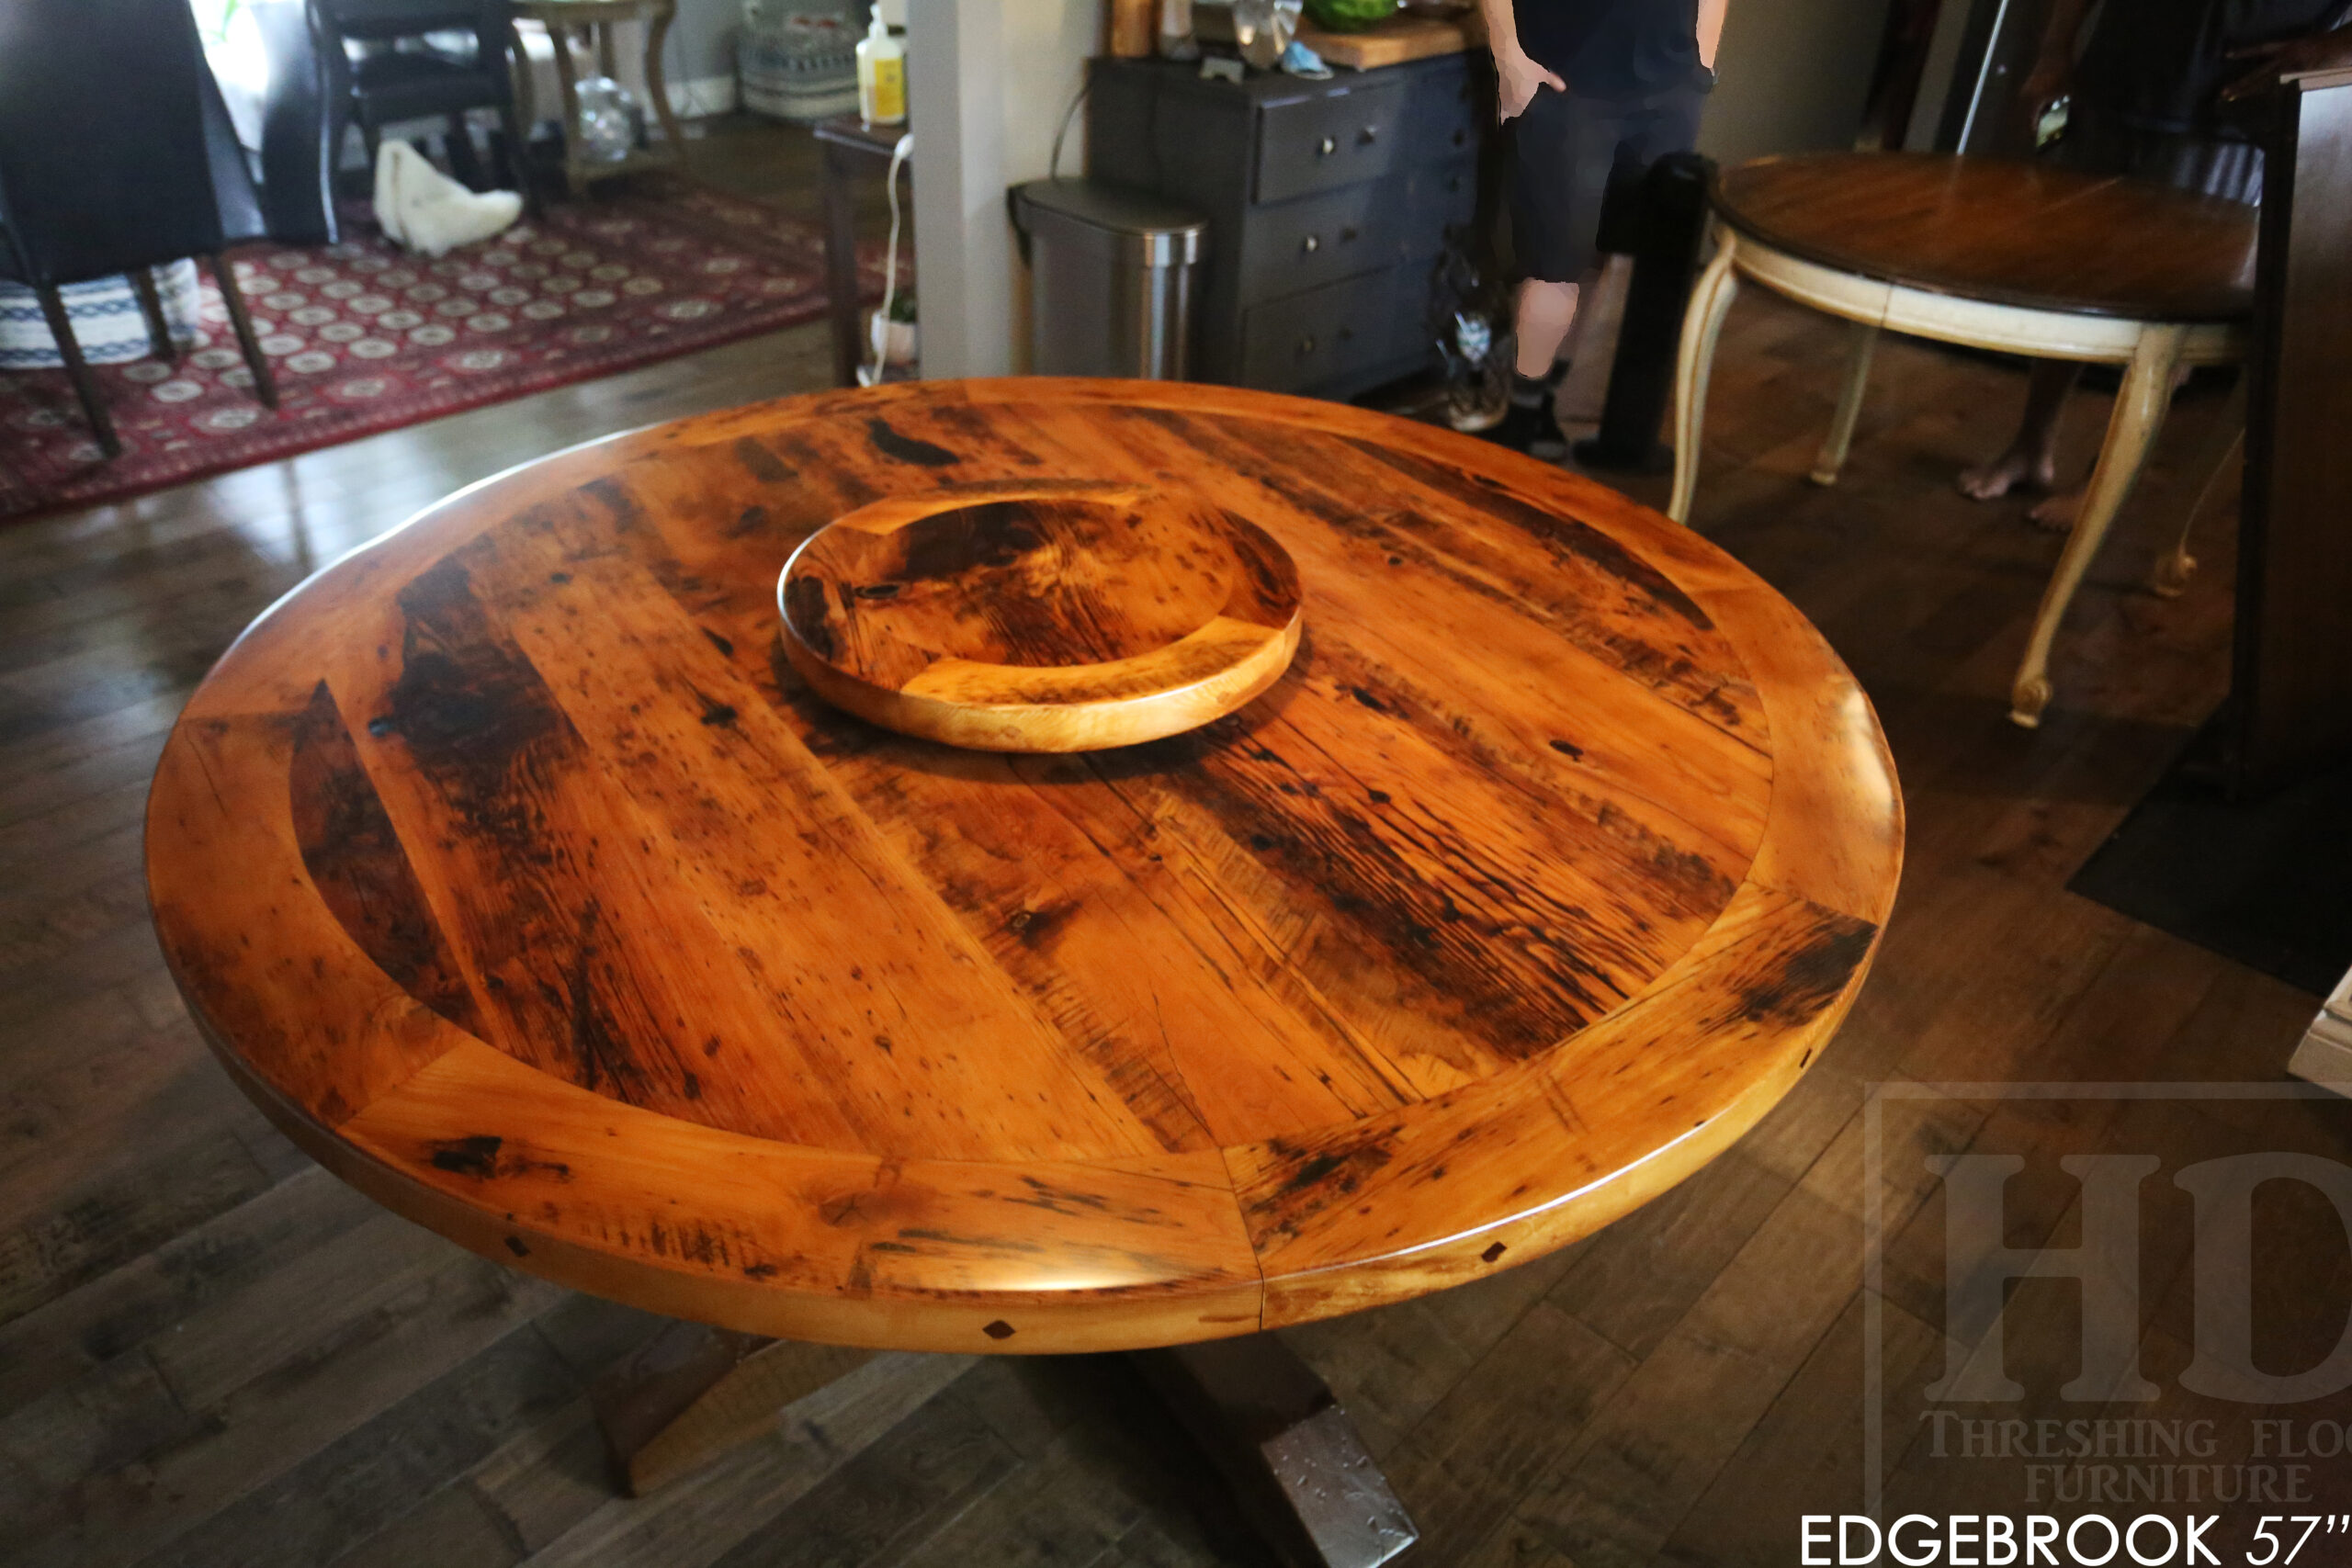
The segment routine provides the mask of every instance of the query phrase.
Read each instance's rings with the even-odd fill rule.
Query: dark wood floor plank
[[[14,1319],[259,1194],[273,1183],[233,1134],[222,1133],[165,1153],[173,1157],[138,1164],[119,1181],[74,1193],[52,1211],[0,1234],[0,1324]]]
[[[187,1439],[153,1449],[135,1462],[97,1471],[51,1496],[27,1524],[24,1562],[92,1568],[138,1562],[244,1496],[300,1467],[315,1454],[523,1326],[557,1292],[555,1288],[468,1256],[343,1328],[211,1407]]]
[[[300,1464],[169,1541],[146,1561],[154,1568],[289,1568],[330,1562],[409,1515],[412,1497],[433,1497],[514,1432],[579,1397],[580,1384],[543,1339],[528,1332],[505,1336],[356,1430],[317,1450]],[[450,1564],[445,1537],[459,1541],[508,1540],[477,1501],[475,1520],[435,1518],[432,1555],[411,1560]]]
[[[969,1364],[966,1358],[891,1353],[876,1357],[845,1378],[787,1409],[775,1436],[740,1447],[646,1499],[612,1498],[525,1561],[539,1568],[702,1568],[759,1529],[942,1391]]]
[[[1383,1467],[1421,1534],[1415,1551],[1432,1562],[1457,1562],[1467,1555],[1542,1475],[1580,1443],[1595,1413],[1637,1365],[1636,1359],[1547,1299],[1527,1313],[1387,1455]],[[1545,1369],[1540,1380],[1527,1375],[1534,1366]]]
[[[1021,1464],[1021,1459],[965,1401],[942,1397],[927,1403],[877,1443],[718,1560],[716,1568],[883,1568],[941,1529]]]
[[[186,1322],[191,1314],[258,1280],[274,1278],[280,1269],[379,1215],[375,1204],[315,1168],[145,1253],[130,1263],[0,1326],[0,1413],[10,1412]]]

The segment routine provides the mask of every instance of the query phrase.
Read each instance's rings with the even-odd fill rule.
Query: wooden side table
[[[1835,483],[1858,420],[1877,335],[1883,330],[2029,356],[2126,366],[2115,412],[2085,503],[2047,588],[2013,686],[2011,719],[2036,728],[2051,696],[2047,658],[2066,609],[2138,476],[2167,412],[2177,368],[2242,359],[2253,302],[2256,220],[2252,209],[2144,182],[2093,176],[2032,164],[1914,154],[1837,153],[1764,159],[1724,172],[1713,195],[1724,243],[1694,291],[1684,326],[1678,381],[1675,485],[1668,515],[1687,523],[1695,490],[1709,370],[1719,329],[1742,277],[1857,325],[1844,390],[1812,479]],[[2157,591],[2177,592],[2193,567],[2184,540],[2158,564]]]
[[[833,355],[834,385],[845,388],[857,385],[857,370],[866,349],[859,330],[859,293],[854,224],[854,183],[866,173],[875,160],[880,160],[886,169],[899,139],[910,131],[907,125],[868,125],[854,113],[824,119],[814,128],[824,159],[825,263]]]
[[[564,167],[568,187],[576,192],[595,181],[647,168],[684,169],[686,140],[670,105],[662,61],[665,39],[677,13],[675,0],[513,0],[513,17],[540,22],[552,39],[566,136]],[[642,21],[646,28],[642,67],[651,110],[661,124],[664,141],[661,149],[633,150],[627,158],[610,162],[583,158],[580,152],[578,82],[569,45],[570,35],[577,32],[594,47],[601,73],[611,77],[616,72],[615,27],[628,21]],[[526,130],[537,118],[530,73],[518,34],[514,45],[518,108]]]

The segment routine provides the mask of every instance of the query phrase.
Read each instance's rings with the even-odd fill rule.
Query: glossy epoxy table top
[[[1341,406],[1193,385],[1038,380],[927,384],[797,399],[689,420],[564,452],[464,491],[309,581],[244,634],[192,699],[161,761],[148,818],[150,886],[166,956],[228,1069],[307,1149],[389,1206],[495,1258],[649,1309],[777,1336],[912,1348],[1049,1351],[1182,1343],[1328,1315],[1480,1277],[1583,1235],[1702,1166],[1771,1107],[1826,1043],[1861,983],[1899,872],[1901,805],[1874,717],[1850,676],[1796,610],[1719,549],[1608,491],[1467,437]],[[948,510],[1062,482],[1131,487],[1228,511],[1278,538],[1297,565],[1306,630],[1295,663],[1265,696],[1204,729],[1137,748],[1057,758],[978,754],[884,733],[818,702],[782,655],[774,592],[782,563],[819,526],[882,500]]]

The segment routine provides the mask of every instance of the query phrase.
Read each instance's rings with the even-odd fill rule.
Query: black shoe
[[[1483,438],[1547,461],[1555,461],[1566,455],[1566,445],[1559,431],[1552,400],[1548,393],[1537,403],[1510,402],[1501,422],[1480,434]]]

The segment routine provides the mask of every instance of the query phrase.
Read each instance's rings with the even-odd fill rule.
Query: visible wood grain
[[[1713,197],[1726,222],[1779,248],[1839,271],[2028,308],[2164,321],[2235,321],[2252,314],[2256,225],[2254,210],[2240,203],[2179,191],[2152,181],[2095,176],[2048,164],[1936,154],[1840,152],[1762,158],[1723,172]]]
[[[1805,1068],[1859,988],[1900,863],[1900,806],[1868,703],[1804,618],[1724,554],[1610,492],[1440,431],[1333,406],[1179,385],[1040,381],[929,385],[749,407],[573,450],[466,493],[323,574],[253,627],[201,686],[164,754],[150,818],[150,885],[167,957],[221,1059],[303,1148],[394,1208],[495,1258],[649,1308],[757,1334],[882,1348],[1046,1352],[1216,1338],[1431,1290],[1541,1255],[1672,1185],[1754,1122]],[[1257,703],[1192,734],[1069,761],[993,760],[877,733],[809,697],[771,592],[795,550],[811,607],[793,626],[879,684],[918,691],[949,660],[1118,663],[1227,621],[1277,643],[1310,621],[1297,660]]]
[[[1157,739],[1201,726],[1247,705],[1280,677],[1298,646],[1302,614],[1296,570],[1282,546],[1249,520],[1150,489],[1083,483],[992,486],[879,502],[834,520],[795,551],[777,588],[787,658],[817,692],[838,706],[900,733],[989,750],[1047,752],[1096,750]]]
[[[630,1495],[643,1495],[727,1449],[773,1427],[780,1410],[866,1362],[872,1353],[768,1339],[675,1323],[631,1357],[601,1376],[591,1391],[617,1473]]]
[[[1331,33],[1308,24],[1300,27],[1297,37],[1330,64],[1362,70],[1392,65],[1484,47],[1487,34],[1481,13],[1470,8],[1457,17],[1397,16],[1359,32]]]
[[[1793,1180],[1859,1107],[1862,1079],[1925,1078],[2266,1079],[2275,1076],[2319,1001],[2218,959],[2223,978],[2177,1029],[2161,1014],[2193,1005],[2181,981],[2134,993],[2116,970],[2151,935],[2064,891],[2063,885],[2218,701],[2228,680],[2231,507],[2221,508],[2201,575],[2180,602],[2131,592],[2149,549],[2188,504],[2201,478],[2158,458],[2075,608],[2058,662],[2081,704],[2034,736],[2010,731],[2000,707],[2029,606],[2017,586],[2046,573],[2056,542],[1949,490],[1950,471],[2007,436],[2020,377],[1997,363],[1894,339],[1883,345],[1861,442],[1836,491],[1805,482],[1837,388],[1816,372],[1840,352],[1843,327],[1752,289],[1726,325],[1712,424],[1709,534],[1804,609],[1869,688],[1901,765],[1911,822],[1903,896],[1870,981],[1829,1053],[1736,1151]],[[45,626],[113,627],[114,671],[141,667],[147,628],[209,616],[210,654],[304,574],[456,487],[599,432],[822,383],[824,332],[814,326],[185,487],[137,502],[0,528],[0,659]],[[1130,1428],[1093,1360],[989,1357],[921,1414],[966,1397],[1015,1451],[947,1495],[899,1478],[937,1450],[911,1420],[875,1439],[856,1463],[892,1461],[854,1501],[824,1483],[770,1516],[752,1483],[631,1557],[587,1551],[580,1562],[753,1564],[1036,1562],[1037,1544],[1096,1539],[1080,1521],[1144,1509],[1098,1565],[1248,1563],[1247,1552],[1194,1547],[1151,1454],[1029,1482],[1066,1456],[1052,1438],[1076,1419],[1097,1448]],[[1491,1354],[1521,1289],[1561,1262],[1618,1252],[1608,1231],[1526,1269],[1286,1334],[1341,1397],[1428,1539],[1416,1556],[1468,1568],[1560,1568],[1509,1496],[1608,1392],[1560,1335],[1520,1334]],[[584,1398],[561,1408],[450,1483],[440,1465],[366,1472],[400,1517],[341,1562],[503,1568],[593,1516],[661,1506],[614,1502]],[[1859,1506],[1860,1347],[1834,1329],[1688,1510],[1660,1560],[1693,1564],[1794,1562],[1796,1515]],[[174,1322],[288,1265],[313,1243],[289,1233],[265,1256],[245,1246],[282,1187],[199,1224],[190,1211],[157,1222],[176,1237],[36,1310],[37,1341],[0,1341],[0,1408],[51,1389],[50,1351],[87,1327],[90,1353],[111,1359],[169,1343]],[[0,829],[26,855],[0,873],[1,898],[138,864],[139,770],[77,782],[40,773],[98,752],[103,736],[164,735],[200,669],[177,687],[96,716],[44,727],[28,695],[28,739],[0,750]],[[17,1107],[88,1040],[119,1056],[136,1030],[180,1027],[177,997],[149,934],[126,927],[0,982],[0,1137],[17,1149]],[[0,1170],[8,1225],[56,1218],[118,1178],[165,1190],[183,1106],[243,1102],[203,1059],[178,1078],[92,1067],[71,1125],[48,1118],[32,1162]],[[531,1322],[582,1370],[627,1351],[623,1309],[572,1296]],[[338,1369],[375,1354],[366,1338],[337,1338],[293,1393],[319,1404],[379,1408],[368,1383]],[[2077,1348],[2071,1285],[2056,1284],[2056,1312],[2011,1317],[2011,1354],[2061,1361]],[[319,1539],[307,1524],[246,1516],[248,1562],[311,1561]],[[1769,1318],[1806,1292],[1804,1272],[1744,1280],[1742,1311]],[[2290,1321],[2334,1342],[2344,1303],[2333,1285],[2301,1291]],[[1889,1342],[1889,1460],[1920,1429],[1916,1384],[1898,1391]],[[1670,1448],[1692,1409],[1649,1403],[1622,1430]],[[459,1505],[469,1489],[490,1501],[515,1544],[490,1553]],[[2066,420],[2064,446],[2087,461],[2107,411],[2086,394]],[[503,1417],[467,1404],[464,1380],[435,1380],[419,1393],[449,1402],[453,1432]],[[32,1518],[40,1495],[0,1456],[0,1518]],[[1885,1323],[1926,1346],[1917,1384],[1941,1372],[1940,1337],[1887,1303]],[[260,1290],[236,1309],[290,1332],[305,1307]],[[203,1475],[193,1513],[233,1506],[240,1484]],[[2192,444],[2219,400],[2188,397],[2173,412]],[[171,1296],[118,1314],[112,1290],[168,1284]],[[472,1333],[463,1318],[431,1325],[403,1353],[437,1357],[434,1335]],[[2177,1168],[2206,1153],[2162,1141],[2129,1145]],[[1640,1303],[1639,1327],[1683,1293],[1680,1273]],[[150,544],[197,538],[205,552],[158,566]],[[68,1507],[118,1508],[122,1494],[98,1483]],[[1496,1533],[1457,1551],[1459,1522],[1476,1516]],[[162,1231],[145,1228],[107,1249],[117,1266]],[[16,784],[38,790],[44,822],[14,805]],[[277,1410],[234,1407],[250,1438]],[[2211,1102],[2207,1116],[2240,1117],[2256,1102]],[[1982,1510],[1989,1494],[1973,1485],[1950,1508]],[[1655,504],[1663,485],[1639,478],[1625,488]],[[1428,1435],[1446,1473],[1416,1455]],[[896,741],[873,731],[877,766]],[[1000,921],[990,951],[1018,944]],[[738,652],[765,669],[769,645]]]

